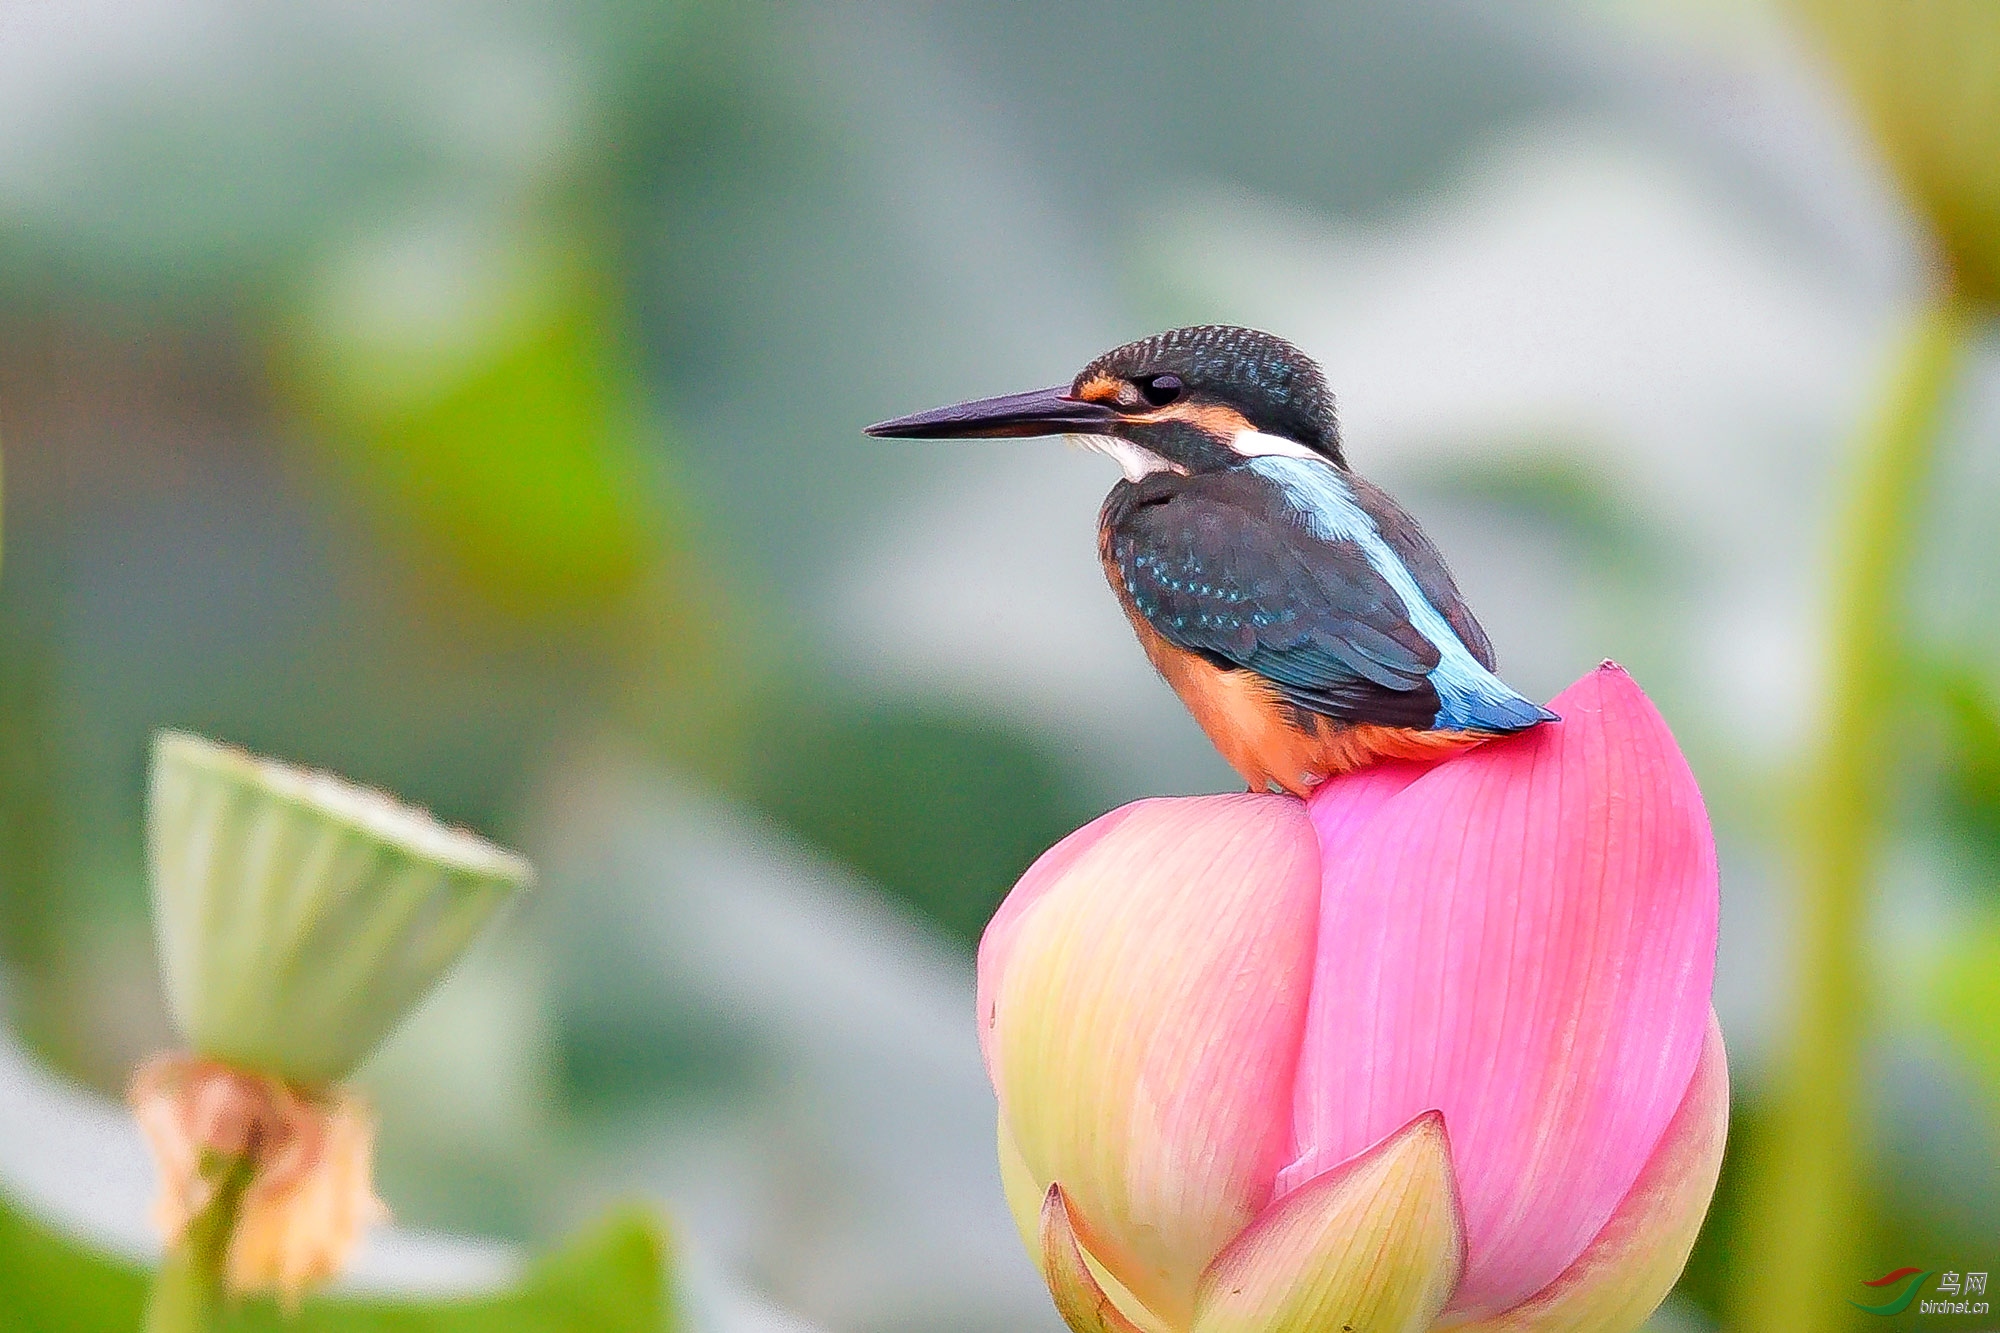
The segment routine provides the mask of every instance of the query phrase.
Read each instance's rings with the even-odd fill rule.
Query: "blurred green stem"
[[[178,1246],[165,1253],[149,1294],[144,1333],[209,1333],[218,1328],[224,1298],[223,1283],[224,1266],[243,1194],[251,1175],[250,1163],[243,1158],[219,1162],[213,1169],[218,1185],[210,1203],[191,1221]]]
[[[1735,1274],[1733,1328],[1770,1333],[1801,1333],[1834,1325],[1847,1310],[1842,1298],[1861,1290],[1859,1231],[1867,1219],[1860,1201],[1871,1186],[1862,1129],[1864,1043],[1868,1034],[1863,931],[1880,847],[1907,622],[1902,612],[1942,412],[1971,323],[1970,310],[1955,293],[1945,292],[1919,316],[1903,346],[1878,415],[1864,436],[1838,543],[1832,607],[1829,695],[1817,762],[1805,788],[1798,835],[1797,975],[1790,1048],[1786,1055],[1746,1219],[1752,1229]]]

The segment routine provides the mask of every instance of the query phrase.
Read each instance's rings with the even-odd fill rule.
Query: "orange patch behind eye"
[[[1239,433],[1253,429],[1251,423],[1235,408],[1220,404],[1192,402],[1175,402],[1149,412],[1131,415],[1130,420],[1141,423],[1185,422],[1214,439],[1228,441]]]

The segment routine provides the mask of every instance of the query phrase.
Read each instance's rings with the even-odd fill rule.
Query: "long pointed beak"
[[[868,435],[879,437],[927,439],[1026,437],[1074,433],[1097,433],[1120,415],[1113,407],[1070,397],[1068,385],[972,401],[889,420],[865,427]]]

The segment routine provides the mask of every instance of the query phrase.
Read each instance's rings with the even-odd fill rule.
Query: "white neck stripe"
[[[1229,446],[1235,453],[1248,458],[1275,456],[1289,457],[1325,463],[1330,461],[1324,455],[1304,444],[1286,437],[1268,434],[1252,429],[1239,432],[1230,439]]]

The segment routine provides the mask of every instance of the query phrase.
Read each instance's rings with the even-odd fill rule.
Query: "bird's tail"
[[[1545,722],[1556,722],[1561,720],[1558,714],[1510,691],[1504,695],[1484,695],[1456,702],[1457,706],[1448,710],[1449,716],[1442,719],[1450,728],[1502,734],[1507,734],[1523,731]]]

